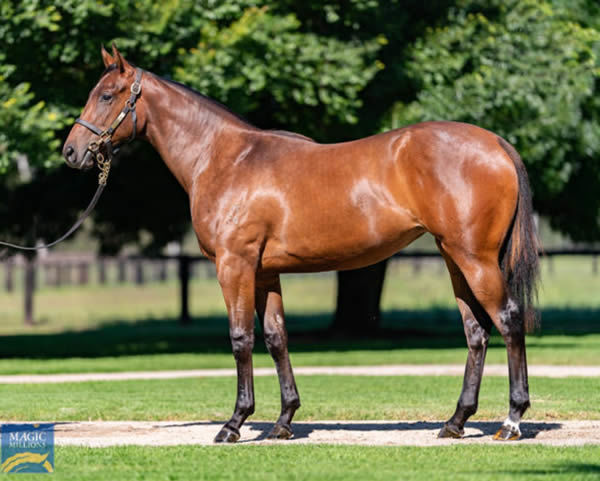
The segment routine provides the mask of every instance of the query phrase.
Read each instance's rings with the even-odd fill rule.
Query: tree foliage
[[[365,60],[377,50],[379,45],[375,40],[364,43],[342,41],[299,31],[301,24],[293,14],[283,16],[270,13],[268,7],[258,8],[248,8],[238,19],[222,29],[211,23],[205,25],[199,46],[181,53],[181,65],[176,68],[175,74],[177,79],[225,103],[236,112],[246,115],[258,110],[264,105],[274,105],[273,118],[277,124],[297,129],[318,137],[323,125],[335,121],[352,124],[357,122],[356,111],[361,105],[359,93],[379,68],[374,62],[369,65]]]
[[[47,238],[68,225],[93,189],[93,176],[54,168],[61,163],[59,148],[103,68],[98,47],[116,41],[129,60],[160,75],[179,80],[224,103],[259,127],[294,130],[324,141],[347,140],[426,119],[440,118],[467,121],[492,129],[516,144],[527,164],[533,184],[536,209],[551,217],[552,224],[576,239],[599,238],[600,197],[595,194],[600,177],[598,158],[600,143],[598,85],[600,8],[594,0],[430,0],[303,0],[167,0],[161,3],[148,0],[0,0],[0,161],[2,230],[21,241],[35,214],[18,202],[42,208],[36,235]],[[105,250],[115,251],[128,241],[155,251],[187,230],[189,215],[185,197],[151,148],[136,143],[124,150],[113,170],[107,191],[94,214],[94,230]],[[57,194],[54,210],[46,203],[50,178],[57,185],[74,186]],[[29,165],[28,176],[18,166]],[[159,190],[164,196],[147,194]]]
[[[376,72],[375,54],[380,45],[376,40],[345,41],[304,31],[301,24],[292,11],[275,11],[269,2],[254,2],[246,0],[175,0],[164,2],[121,0],[106,3],[93,0],[44,1],[40,0],[0,0],[0,10],[5,21],[0,26],[0,91],[2,130],[0,134],[0,168],[5,175],[5,204],[26,191],[34,199],[40,197],[46,168],[60,164],[59,147],[102,70],[99,47],[114,40],[131,61],[160,75],[178,79],[221,101],[262,127],[296,129],[323,139],[323,124],[355,122],[361,103],[359,94]],[[100,238],[104,251],[117,251],[123,243],[134,242],[147,249],[156,250],[170,240],[179,238],[187,229],[189,216],[184,197],[173,179],[166,175],[156,154],[144,146],[135,145],[123,152],[113,170],[106,195],[94,215],[94,231]],[[38,215],[37,232],[40,237],[49,237],[57,224],[67,226],[73,216],[73,210],[57,207],[46,222]],[[9,234],[19,241],[33,221],[34,212],[20,211],[18,215],[6,217],[4,225],[11,225]],[[32,176],[26,184],[19,184],[15,159],[24,157],[32,167]],[[62,199],[69,205],[80,205],[80,197],[74,193],[72,199]],[[157,188],[165,193],[164,198],[147,195]],[[22,193],[7,190],[11,184]]]
[[[543,214],[549,215],[552,224],[578,240],[591,240],[600,236],[600,196],[590,194],[600,185],[600,100],[596,94],[600,73],[600,32],[577,22],[571,10],[560,2],[532,0],[486,2],[463,1],[450,11],[446,23],[432,28],[410,48],[411,60],[405,65],[416,86],[417,94],[415,101],[396,104],[383,126],[387,128],[425,120],[448,119],[469,122],[489,129],[503,136],[518,148],[528,168],[534,191],[535,207]]]

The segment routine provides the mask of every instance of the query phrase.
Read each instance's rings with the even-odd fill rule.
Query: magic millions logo
[[[54,469],[54,424],[1,424],[1,460],[0,471],[7,473],[52,473]]]

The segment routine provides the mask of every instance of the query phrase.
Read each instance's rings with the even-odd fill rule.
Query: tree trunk
[[[373,334],[379,329],[381,317],[380,303],[387,265],[387,260],[377,263],[378,264],[355,270],[337,272],[338,282],[337,305],[332,329],[334,334],[356,335]]]

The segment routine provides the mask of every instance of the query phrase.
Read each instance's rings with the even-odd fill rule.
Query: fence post
[[[135,262],[135,283],[138,285],[143,285],[144,283],[144,271],[143,266],[144,260],[142,259],[137,259]]]
[[[167,261],[161,259],[156,261],[155,268],[155,277],[157,281],[161,282],[165,282],[167,279]]]
[[[89,274],[88,276],[89,269],[88,271],[89,266],[87,261],[83,261],[78,264],[78,284],[81,285],[87,285],[89,281]]]
[[[180,325],[188,325],[192,322],[189,313],[189,306],[188,302],[189,294],[189,288],[190,266],[191,259],[188,256],[182,255],[178,257],[179,265],[180,293],[181,302],[180,321]]]
[[[61,269],[61,265],[60,262],[55,262],[53,266],[54,270],[53,286],[59,287],[62,283]]]
[[[415,276],[421,273],[422,267],[423,259],[419,257],[413,257],[413,263],[412,261],[413,267],[413,273]]]
[[[106,284],[107,280],[106,264],[106,260],[102,257],[98,259],[98,280],[100,284]]]
[[[12,292],[14,289],[14,258],[9,258],[4,262],[5,270],[5,290],[8,292]]]
[[[118,282],[123,284],[126,280],[126,260],[123,258],[118,258],[117,262],[118,264]]]

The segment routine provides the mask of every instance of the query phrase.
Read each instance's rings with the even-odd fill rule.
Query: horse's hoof
[[[268,433],[267,439],[273,439],[271,440],[280,439],[290,439],[293,435],[292,431],[290,427],[279,424],[275,424],[273,428],[269,434]]]
[[[517,440],[521,437],[521,433],[519,429],[514,427],[510,426],[503,425],[500,430],[497,431],[493,437],[494,440],[503,441],[512,441]]]
[[[237,429],[225,426],[221,430],[217,435],[214,440],[215,443],[234,443],[238,441],[240,437],[240,433]]]
[[[458,429],[454,427],[447,424],[445,424],[438,434],[438,438],[450,438],[461,439],[464,435],[464,430],[462,429]]]

